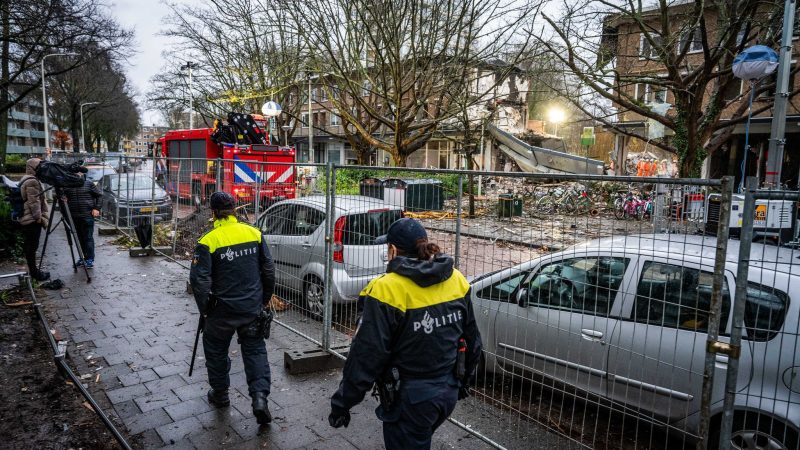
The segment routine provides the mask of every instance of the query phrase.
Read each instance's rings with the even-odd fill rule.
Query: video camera
[[[49,161],[42,161],[37,168],[35,174],[36,178],[45,183],[58,188],[82,187],[84,183],[84,179],[77,173],[87,173],[88,169],[82,166],[83,161],[77,161],[67,165]]]

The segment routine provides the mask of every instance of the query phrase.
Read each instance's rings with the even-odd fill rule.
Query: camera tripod
[[[78,266],[75,257],[76,249],[80,260],[85,261],[83,250],[81,247],[70,211],[66,201],[64,201],[65,196],[62,189],[57,187],[53,188],[48,189],[55,189],[55,201],[58,205],[60,213],[60,217],[58,222],[51,220],[48,225],[42,249],[39,265],[39,270],[41,270],[50,234],[55,231],[59,224],[63,224],[66,234],[71,256],[74,274],[78,272]],[[87,283],[91,283],[91,277],[85,263],[84,262],[83,268],[86,275],[86,279]],[[76,244],[73,249],[73,242]]]

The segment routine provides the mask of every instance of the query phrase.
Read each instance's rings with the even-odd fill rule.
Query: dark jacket
[[[260,230],[249,225],[239,223],[235,217],[229,216],[224,219],[219,219],[214,222],[214,229],[202,236],[199,240],[194,253],[190,274],[190,281],[195,299],[200,311],[205,313],[208,306],[214,306],[214,316],[232,315],[243,319],[256,317],[271,298],[275,288],[275,275],[273,262],[266,242]],[[212,292],[217,306],[209,305],[209,296]]]
[[[391,367],[398,367],[401,379],[440,379],[450,373],[454,373],[459,338],[465,338],[467,346],[466,370],[467,379],[461,380],[465,385],[477,366],[482,346],[470,299],[470,285],[461,273],[453,268],[453,258],[438,254],[434,259],[426,261],[398,256],[388,263],[387,273],[371,281],[361,293],[359,299],[363,312],[359,327],[353,340],[343,372],[343,379],[332,399],[332,407],[348,410],[361,401],[374,382]]]
[[[92,181],[84,180],[84,185],[76,188],[65,188],[63,189],[71,215],[75,218],[88,218],[92,217],[91,211],[94,209],[100,211],[101,207],[101,203],[102,193],[98,187]]]

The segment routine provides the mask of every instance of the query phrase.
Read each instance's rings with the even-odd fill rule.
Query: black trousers
[[[94,218],[90,216],[89,217],[73,216],[73,220],[81,248],[85,259],[93,262],[95,258],[95,246],[93,237],[94,225]]]
[[[232,337],[236,332],[240,345],[250,397],[255,393],[260,391],[269,396],[271,385],[271,373],[267,357],[267,352],[264,339],[260,337],[250,337],[242,332],[250,320],[246,321],[230,317],[214,317],[213,312],[207,319],[203,337],[203,344],[209,383],[214,390],[227,390],[230,385],[229,374],[231,363],[228,353]]]
[[[29,273],[32,277],[36,277],[38,273],[38,270],[36,262],[36,255],[42,230],[42,226],[39,222],[21,226],[23,237],[23,247],[24,253],[28,267]]]
[[[375,413],[383,423],[383,431],[384,443],[387,450],[430,450],[432,437],[437,428],[448,418],[455,408],[458,397],[458,384],[453,376],[449,376],[444,379],[434,380],[405,380],[400,390],[400,402],[390,412],[386,412],[379,406]]]

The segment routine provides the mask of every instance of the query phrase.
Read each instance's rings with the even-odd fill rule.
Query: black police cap
[[[235,206],[235,201],[233,197],[229,193],[223,192],[214,192],[210,198],[210,205],[211,209],[216,210],[220,210],[233,209]]]

